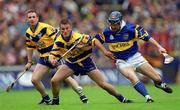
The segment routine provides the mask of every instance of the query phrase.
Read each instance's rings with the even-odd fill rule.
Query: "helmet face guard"
[[[110,24],[120,24],[122,20],[122,14],[121,13],[117,11],[112,11],[114,12],[111,12],[109,16],[107,21],[109,25]]]
[[[117,11],[112,11],[114,12],[111,12],[108,18],[107,22],[109,26],[112,31],[117,32],[119,29],[120,31],[122,19],[122,14],[121,13]]]
[[[121,22],[121,20],[112,20],[108,19],[107,22],[109,25],[114,24],[120,24]]]

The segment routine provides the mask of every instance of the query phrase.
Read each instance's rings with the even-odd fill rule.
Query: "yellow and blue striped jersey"
[[[26,43],[27,49],[38,49],[36,50],[40,53],[40,57],[45,57],[49,56],[49,52],[50,52],[53,46],[53,45],[57,31],[55,28],[50,25],[44,23],[38,22],[37,26],[36,27],[35,32],[33,32],[30,28],[30,26],[26,31]]]
[[[139,25],[135,25],[131,23],[127,23],[120,31],[116,32],[110,31],[112,30],[108,27],[105,27],[102,34],[98,34],[95,36],[101,43],[105,43],[104,42],[108,44],[108,47],[109,49],[117,59],[127,59],[132,56],[138,51],[138,47],[137,40],[140,39],[145,40],[143,41],[148,41],[150,38],[149,34],[140,26]]]
[[[86,59],[91,56],[92,52],[92,47],[94,43],[94,41],[95,39],[89,36],[89,37],[83,37],[84,35],[86,34],[81,34],[76,32],[72,32],[70,39],[68,42],[63,39],[62,35],[57,36],[57,37],[52,50],[51,53],[52,55],[57,56],[59,53],[62,56],[64,53],[74,45],[74,41],[75,42],[81,38],[82,37],[84,38],[82,39],[81,43],[85,44],[86,45],[80,48],[76,47],[71,51],[64,57],[65,61],[69,62],[70,63],[78,63]]]

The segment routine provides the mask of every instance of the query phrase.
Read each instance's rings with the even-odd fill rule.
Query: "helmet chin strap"
[[[121,27],[121,23],[119,28],[120,29],[118,29],[115,31],[112,30],[111,26],[109,26],[110,30],[114,32],[119,32],[122,28]]]
[[[120,27],[117,31],[113,31],[111,27],[112,26],[109,26],[110,30],[114,32],[118,32],[122,30],[121,29],[126,25],[126,23],[123,19],[120,25]]]
[[[121,28],[117,29],[119,30],[113,31],[111,27],[112,26],[109,26],[110,30],[114,32],[117,32],[121,30]]]

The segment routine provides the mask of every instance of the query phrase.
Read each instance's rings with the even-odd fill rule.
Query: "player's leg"
[[[80,97],[80,99],[83,103],[87,103],[88,101],[88,99],[85,95],[82,90],[82,89],[81,85],[80,87],[76,80],[71,77],[66,78],[65,80],[73,89]]]
[[[154,71],[156,70],[148,63],[146,63],[142,64],[142,65],[138,67],[138,70],[143,74],[147,76],[153,80],[155,85],[155,87],[159,88],[163,90],[168,93],[172,93],[173,92],[171,88],[167,86],[167,84],[162,82],[162,80],[160,76],[161,75],[156,72],[158,71]]]
[[[80,87],[76,80],[71,77],[69,77],[65,79],[65,82],[69,84],[67,85],[70,85],[75,92],[80,96],[80,100],[84,103],[87,103],[88,101],[88,99],[83,92],[83,90],[81,86]],[[61,64],[65,64],[65,62],[63,58],[61,61]],[[59,68],[61,65],[58,66],[58,67]]]
[[[73,71],[67,66],[63,64],[64,65],[61,65],[55,74],[52,78],[51,81],[52,92],[53,96],[52,105],[59,105],[59,88],[60,90],[59,86],[59,82],[61,82],[67,78],[68,77],[73,75]]]
[[[114,87],[115,86],[113,86],[105,81],[103,78],[103,77],[98,69],[94,69],[96,70],[93,70],[90,72],[88,74],[89,77],[99,85],[97,86],[99,86],[103,89],[105,90],[110,94],[116,97],[120,102],[127,103],[131,103],[132,101],[125,98],[125,97],[118,93]]]
[[[146,102],[155,102],[153,100],[148,93],[144,85],[138,78],[133,68],[129,66],[130,67],[125,67],[120,69],[120,71],[126,78],[130,80],[134,87],[136,91],[140,93],[140,94],[146,98]]]
[[[32,79],[31,80],[36,89],[38,90],[42,97],[41,103],[40,101],[39,104],[48,103],[50,102],[50,99],[46,91],[44,86],[41,81],[43,76],[46,74],[49,68],[43,65],[39,64],[37,64],[34,71],[32,75]]]

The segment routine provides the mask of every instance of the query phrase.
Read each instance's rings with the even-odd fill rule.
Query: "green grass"
[[[36,90],[12,91],[8,93],[4,92],[0,92],[0,110],[180,110],[180,86],[178,85],[171,85],[174,91],[173,94],[168,94],[158,89],[151,85],[146,86],[150,94],[156,102],[152,103],[145,103],[145,99],[136,92],[132,87],[128,86],[121,86],[116,86],[116,88],[125,96],[135,101],[135,103],[129,104],[125,104],[118,102],[115,98],[111,96],[107,93],[99,88],[100,87],[92,86],[93,87],[88,86],[84,87],[84,91],[88,97],[89,99],[89,103],[87,104],[82,104],[79,99],[79,98],[72,89],[68,88],[66,89],[62,89],[60,93],[61,99],[61,104],[56,106],[44,105],[37,105],[37,103],[40,99],[40,96]],[[49,94],[51,94],[50,90],[49,92],[48,90]]]

